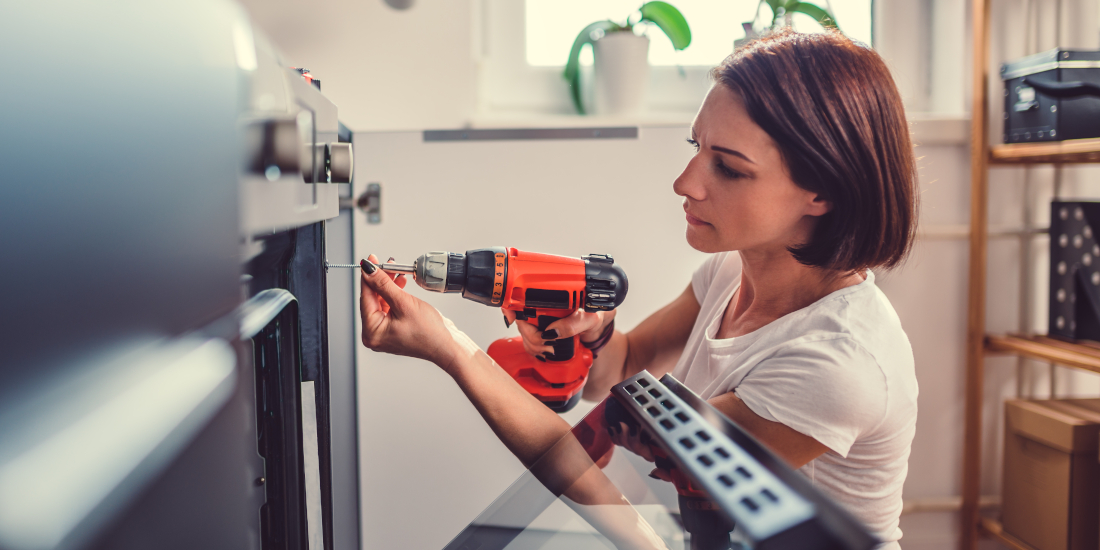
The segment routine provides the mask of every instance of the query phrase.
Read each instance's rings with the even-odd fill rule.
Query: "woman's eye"
[[[690,144],[696,151],[699,151],[700,146],[698,142],[696,140],[689,138],[685,139],[689,145]]]
[[[719,161],[716,166],[719,173],[725,177],[732,179],[737,179],[743,177],[742,174],[731,169]]]

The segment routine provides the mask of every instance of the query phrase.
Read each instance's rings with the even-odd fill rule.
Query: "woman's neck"
[[[740,286],[728,305],[716,338],[728,338],[748,334],[788,314],[808,306],[833,292],[859,283],[866,279],[863,273],[843,273],[806,266],[797,261],[786,249],[779,251],[768,252],[748,251],[739,252],[742,260],[742,272]]]

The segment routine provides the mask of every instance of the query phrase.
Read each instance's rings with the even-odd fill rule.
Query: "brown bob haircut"
[[[903,262],[911,247],[917,222],[916,165],[908,127],[900,95],[886,65],[875,51],[836,32],[805,34],[784,30],[762,37],[739,48],[711,73],[716,82],[738,93],[751,118],[776,142],[794,183],[832,203],[832,210],[820,218],[811,241],[790,249],[795,258],[803,264],[832,270],[851,271],[875,267],[893,268]]]

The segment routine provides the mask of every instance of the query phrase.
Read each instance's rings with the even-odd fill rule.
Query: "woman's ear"
[[[809,205],[808,205],[806,214],[812,216],[821,216],[831,211],[833,207],[832,202],[824,199],[821,195],[814,195]]]

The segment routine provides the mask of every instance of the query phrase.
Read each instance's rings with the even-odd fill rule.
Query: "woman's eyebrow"
[[[716,145],[712,145],[710,148],[715,151],[739,157],[750,163],[755,164],[755,162],[741,152],[731,149]]]

